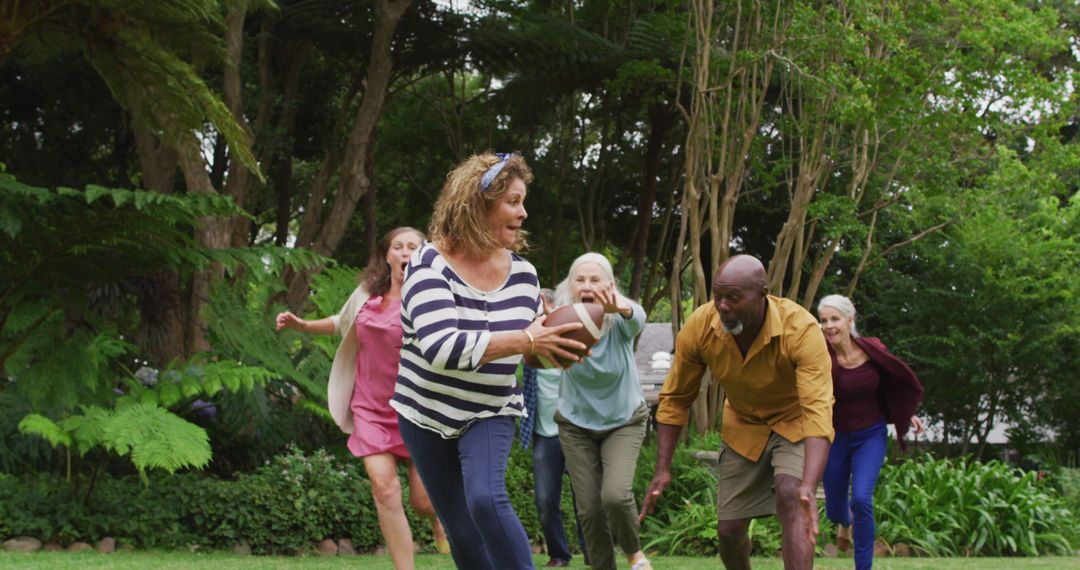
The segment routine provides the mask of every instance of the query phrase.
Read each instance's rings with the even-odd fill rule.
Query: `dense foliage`
[[[971,460],[945,460],[909,461],[885,470],[879,480],[875,495],[875,508],[879,522],[877,534],[891,543],[906,542],[933,556],[992,556],[1058,554],[1070,554],[1080,536],[1080,519],[1034,471],[1020,473],[1008,465],[998,462],[980,463]]]
[[[56,478],[0,476],[0,536],[30,535],[61,542],[94,541],[108,535],[139,548],[228,548],[246,541],[256,553],[292,553],[304,551],[323,538],[350,538],[358,549],[372,550],[382,542],[370,489],[360,461],[340,459],[321,451],[306,453],[294,447],[247,474],[228,480],[191,473],[152,476],[148,486],[133,478],[102,477],[92,497],[81,497]],[[875,497],[880,536],[892,544],[903,541],[922,553],[938,556],[999,556],[1071,553],[1080,540],[1080,519],[1075,512],[1077,488],[1063,491],[1031,472],[1022,474],[1004,464],[924,458],[884,467]],[[692,449],[715,450],[716,438],[710,435],[679,449],[673,461],[675,478],[641,531],[645,550],[663,555],[717,556],[715,479],[710,466],[691,456]],[[533,543],[543,540],[532,498],[531,454],[514,446],[507,472],[507,485],[511,501]],[[780,547],[780,532],[776,519],[755,520],[750,530],[755,554],[775,555]],[[639,461],[634,493],[640,497],[655,462],[655,444],[648,443]],[[431,549],[430,528],[407,506],[415,541]],[[568,536],[575,536],[569,489],[562,497]],[[832,526],[822,515],[822,545],[833,539]],[[406,472],[399,472],[408,501]]]
[[[325,383],[337,339],[272,331],[273,314],[286,308],[317,318],[338,312],[381,233],[400,224],[424,228],[447,171],[462,158],[485,149],[520,151],[536,173],[528,195],[530,259],[545,285],[557,283],[571,260],[587,249],[610,257],[621,286],[659,321],[675,322],[708,298],[707,275],[730,253],[751,253],[766,262],[771,290],[811,307],[820,295],[839,292],[855,298],[863,333],[880,337],[915,368],[927,388],[922,410],[945,439],[943,455],[989,457],[992,428],[1007,422],[1011,451],[1027,465],[1076,465],[1080,452],[1080,279],[1079,4],[1023,0],[851,1],[582,0],[576,2],[384,0],[109,2],[76,1],[0,4],[0,536],[30,534],[67,541],[113,535],[140,546],[227,546],[246,539],[258,552],[290,552],[319,538],[347,536],[366,549],[380,540],[360,463],[341,460],[344,441],[325,409]],[[1031,555],[1077,547],[1077,482],[1066,470],[1044,482],[997,463],[941,459],[887,467],[878,486],[882,537],[937,554]],[[718,445],[715,433],[677,450],[678,478],[642,530],[645,544],[668,553],[716,553],[714,476],[689,452]],[[527,455],[515,450],[507,477],[512,497],[532,539],[539,540]],[[754,521],[751,532],[755,552],[774,553],[780,544],[776,521]],[[655,449],[646,445],[636,482],[639,495],[651,471]]]
[[[890,544],[906,543],[917,553],[934,556],[1003,556],[1053,554],[1070,555],[1080,540],[1080,512],[1075,510],[1077,499],[1074,476],[1067,469],[1050,476],[1060,483],[1043,480],[1044,472],[1021,472],[996,460],[986,463],[968,460],[935,459],[930,456],[884,465],[874,496],[878,536]],[[711,467],[691,458],[692,449],[716,450],[714,437],[694,439],[689,446],[681,447],[674,458],[673,481],[660,500],[657,516],[648,518],[641,533],[647,548],[671,555],[719,555],[716,528],[716,479]],[[776,519],[765,519],[752,522],[749,532],[755,553],[774,556],[780,547],[780,529]],[[639,495],[648,486],[655,448],[647,445],[639,465],[635,490]],[[834,540],[834,527],[820,506],[821,545]]]

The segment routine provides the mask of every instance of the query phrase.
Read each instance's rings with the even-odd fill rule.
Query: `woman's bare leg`
[[[364,464],[372,486],[372,493],[376,506],[380,528],[396,570],[410,570],[414,569],[412,535],[404,509],[402,498],[402,491],[397,472],[397,460],[391,453],[364,456]]]

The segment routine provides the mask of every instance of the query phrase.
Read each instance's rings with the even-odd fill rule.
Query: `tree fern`
[[[138,276],[165,269],[193,271],[218,261],[231,272],[241,267],[278,268],[286,264],[306,269],[325,260],[307,250],[270,247],[243,249],[206,250],[196,244],[189,233],[203,216],[232,216],[241,212],[229,198],[214,194],[176,195],[92,186],[83,191],[66,188],[50,190],[22,184],[9,175],[0,173],[0,262],[5,270],[0,271],[0,369],[13,373],[7,364],[41,327],[40,319],[50,319],[49,312],[65,309],[87,314],[87,291],[94,285],[123,283]],[[7,319],[26,304],[40,308],[25,327],[8,327]],[[34,219],[34,224],[23,224],[21,220]]]
[[[191,143],[196,134],[209,123],[225,138],[232,154],[261,179],[260,167],[251,152],[251,140],[222,102],[196,73],[195,67],[183,58],[224,61],[225,52],[221,37],[223,26],[222,4],[214,0],[97,2],[92,0],[47,1],[15,3],[16,9],[10,12],[0,5],[0,19],[6,24],[0,27],[0,64],[17,45],[45,56],[64,51],[82,52],[104,80],[118,102],[125,106],[142,109],[140,116],[173,142]],[[257,2],[258,7],[273,6],[268,2]]]
[[[81,457],[100,449],[128,457],[141,473],[153,467],[173,470],[185,466],[203,467],[211,459],[206,431],[182,418],[194,399],[219,397],[224,393],[254,393],[281,376],[252,359],[212,352],[169,364],[158,372],[156,384],[135,376],[135,368],[144,355],[129,340],[138,328],[141,310],[130,283],[158,270],[192,271],[218,261],[231,272],[243,268],[260,280],[286,264],[304,268],[325,260],[307,251],[272,247],[207,251],[192,240],[190,231],[204,215],[236,215],[240,210],[227,198],[212,194],[184,196],[90,186],[81,191],[68,188],[49,190],[23,184],[0,172],[0,330],[0,369],[9,380],[5,395],[17,400],[19,415],[5,422],[5,433],[18,422],[20,434],[37,434],[54,447],[62,445]],[[5,465],[19,462],[5,457]],[[288,364],[287,350],[280,351]]]
[[[215,292],[206,310],[207,320],[214,345],[223,356],[263,367],[271,371],[275,377],[285,379],[297,385],[307,394],[325,401],[325,380],[319,382],[308,374],[301,373],[290,356],[289,344],[293,335],[280,335],[274,332],[272,320],[267,307],[251,308],[251,297],[267,298],[264,291],[248,291],[246,296],[239,292],[221,288]],[[265,279],[256,288],[270,287],[270,279]]]

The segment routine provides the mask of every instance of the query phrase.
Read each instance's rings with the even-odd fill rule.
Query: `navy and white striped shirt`
[[[447,438],[459,437],[473,420],[502,415],[525,416],[522,394],[516,383],[516,369],[523,355],[516,354],[479,365],[494,332],[524,330],[540,313],[539,284],[534,265],[510,252],[511,266],[507,280],[494,291],[485,292],[472,287],[456,274],[433,244],[427,242],[411,256],[402,290],[402,320],[404,340],[395,393],[390,405],[406,419],[421,427],[432,430]]]

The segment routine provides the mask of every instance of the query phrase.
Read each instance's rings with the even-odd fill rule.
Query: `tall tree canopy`
[[[130,188],[136,195],[225,198],[232,207],[200,211],[197,221],[173,226],[207,262],[147,266],[127,297],[139,355],[157,366],[221,350],[206,310],[217,285],[239,300],[256,290],[299,311],[310,305],[313,281],[331,260],[352,268],[364,265],[379,234],[399,224],[424,228],[445,175],[459,160],[485,149],[521,151],[537,173],[528,200],[531,258],[546,285],[555,284],[582,250],[600,251],[611,258],[624,288],[654,316],[677,329],[686,310],[709,300],[708,275],[731,253],[752,253],[766,261],[771,290],[810,306],[825,292],[850,294],[890,344],[900,346],[928,379],[928,409],[945,421],[952,437],[985,441],[986,424],[996,415],[1018,421],[1036,405],[1046,424],[1076,445],[1064,396],[1075,393],[1074,378],[1058,393],[1046,385],[1077,362],[1067,347],[1080,323],[1068,305],[1077,246],[1074,237],[1078,145],[1076,80],[1080,11],[1074,3],[1009,0],[900,1],[594,0],[559,3],[518,0],[487,0],[460,5],[425,0],[186,1],[182,2],[17,2],[0,6],[0,159],[20,182],[46,188]],[[262,273],[224,267],[230,256],[272,244],[314,254],[281,271],[279,289],[252,286]],[[1061,348],[1050,360],[1029,351],[1031,337]]]

